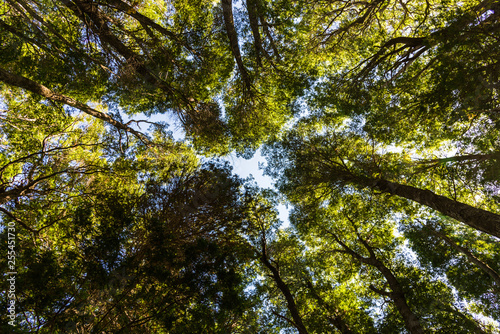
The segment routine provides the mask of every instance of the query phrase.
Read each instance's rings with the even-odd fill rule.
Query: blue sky
[[[269,176],[263,175],[263,171],[259,169],[258,162],[265,163],[265,159],[260,153],[259,149],[255,154],[253,158],[248,160],[241,158],[237,158],[235,154],[233,154],[226,159],[233,165],[233,172],[243,178],[245,178],[252,175],[259,187],[264,188],[273,188],[273,181]],[[289,225],[288,218],[288,211],[284,204],[278,205],[279,217],[284,224],[283,226],[285,227]]]
[[[252,176],[259,187],[264,188],[273,188],[273,180],[268,176],[263,175],[263,171],[259,167],[259,163],[266,163],[265,158],[260,153],[259,149],[251,159],[238,158],[235,153],[223,158],[229,162],[233,167],[233,172],[242,178],[246,178]],[[166,114],[155,114],[148,117],[142,114],[135,115],[131,117],[128,116],[122,112],[121,114],[125,123],[131,119],[139,120],[143,119],[152,122],[158,122],[163,121],[169,124],[168,130],[172,131],[173,135],[176,140],[184,140],[185,134],[182,128],[178,123],[179,121],[173,116]],[[279,212],[279,218],[284,223],[283,227],[289,226],[288,215],[288,210],[285,205],[281,204],[277,208]],[[145,127],[140,130],[144,131]]]

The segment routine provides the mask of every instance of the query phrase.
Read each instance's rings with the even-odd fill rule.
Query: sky
[[[252,158],[247,160],[243,158],[237,157],[234,153],[222,158],[228,161],[233,167],[233,172],[242,178],[246,178],[251,175],[259,187],[264,188],[273,188],[273,180],[269,176],[263,175],[263,170],[259,169],[259,163],[266,163],[265,159],[261,154],[259,149]],[[125,123],[131,119],[140,120],[147,120],[151,122],[158,122],[163,121],[169,124],[168,130],[172,131],[173,137],[177,140],[184,140],[185,134],[177,119],[167,114],[157,114],[149,116],[149,117],[142,114],[135,115],[131,118],[121,111],[121,115]],[[289,227],[289,211],[285,205],[281,204],[277,208],[279,214],[279,218],[283,223],[282,227]],[[144,126],[142,129],[137,129],[142,131],[146,130]]]
[[[232,154],[227,160],[232,164],[233,168],[233,172],[238,175],[242,178],[245,178],[252,175],[259,187],[264,188],[273,188],[273,179],[266,175],[263,175],[263,171],[259,168],[258,164],[266,162],[265,158],[260,154],[260,149],[255,154],[253,158],[248,160],[241,158],[237,158],[235,154]],[[288,210],[285,205],[281,204],[277,207],[279,214],[279,218],[283,223],[282,227],[286,227],[289,226],[288,214]]]

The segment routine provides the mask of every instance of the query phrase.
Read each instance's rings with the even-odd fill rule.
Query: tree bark
[[[416,316],[411,310],[406,301],[406,298],[402,288],[398,280],[393,274],[390,269],[385,266],[382,262],[375,257],[371,256],[370,258],[361,258],[360,260],[377,268],[383,275],[392,291],[388,293],[382,293],[389,296],[393,300],[396,307],[403,318],[405,323],[406,328],[413,334],[423,334],[424,332],[420,324],[419,320]]]
[[[246,88],[249,90],[251,85],[251,82],[247,71],[243,63],[239,46],[238,38],[236,30],[234,25],[232,7],[232,0],[222,0],[223,18],[224,16],[225,25],[231,48],[231,50],[235,59],[241,76]]]
[[[108,115],[92,108],[82,103],[64,95],[53,92],[48,88],[32,80],[25,77],[10,73],[0,68],[0,80],[10,85],[18,87],[40,95],[52,101],[62,103],[78,109],[87,114],[104,121],[114,126],[119,129],[132,133],[139,139],[146,142],[149,140],[141,133],[118,121],[117,121]]]
[[[488,160],[495,160],[500,158],[500,152],[493,152],[495,153],[483,154],[471,154],[459,156],[453,156],[453,157],[433,159],[417,161],[415,164],[445,164],[449,162],[467,162],[469,161],[474,162],[478,162]]]
[[[254,41],[254,45],[256,54],[256,60],[258,67],[262,67],[261,57],[261,53],[263,54],[266,52],[263,48],[260,34],[259,29],[258,17],[257,16],[258,10],[256,0],[247,0],[246,2],[249,20],[249,23],[251,28]]]
[[[276,284],[283,294],[287,302],[287,306],[292,316],[294,324],[300,334],[309,334],[305,326],[302,321],[302,319],[296,305],[292,294],[285,282],[283,281],[277,268],[271,264],[267,256],[265,244],[263,241],[262,247],[261,258],[260,256],[261,261],[271,272],[274,280]]]
[[[494,236],[500,238],[500,215],[456,201],[434,193],[428,190],[418,188],[393,182],[383,179],[375,179],[359,177],[352,177],[349,181],[356,184],[386,193],[396,195],[416,202],[431,208],[468,225],[473,228]]]
[[[269,25],[266,21],[266,20],[263,14],[259,14],[259,18],[262,24],[262,26],[269,43],[270,44],[274,54],[274,57],[279,61],[281,58],[273,38],[271,32],[268,27]]]
[[[411,334],[423,334],[424,332],[416,315],[411,310],[406,301],[406,298],[403,290],[399,282],[390,269],[385,266],[377,257],[373,249],[366,240],[364,240],[358,232],[352,220],[348,218],[355,230],[358,239],[368,251],[370,255],[369,257],[365,257],[354,251],[346,244],[334,233],[330,231],[327,231],[335,240],[339,244],[344,248],[346,254],[348,254],[361,262],[372,266],[376,268],[381,272],[392,291],[390,292],[382,291],[370,285],[370,289],[380,294],[387,296],[392,299],[396,307],[403,318],[406,327]]]

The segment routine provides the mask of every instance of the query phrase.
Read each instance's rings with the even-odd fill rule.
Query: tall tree
[[[407,181],[394,181],[387,178],[392,177],[405,180],[408,170],[396,170],[384,161],[384,156],[378,153],[374,142],[371,146],[363,137],[353,132],[343,131],[341,127],[323,127],[324,134],[316,134],[317,128],[309,125],[304,120],[304,127],[300,130],[291,131],[283,141],[275,144],[271,153],[270,166],[267,172],[280,178],[280,187],[285,193],[288,189],[301,187],[312,194],[318,189],[326,188],[325,192],[340,190],[350,185],[362,189],[367,189],[401,197],[431,208],[481,231],[500,238],[500,217],[497,213],[474,207],[468,204],[459,202],[457,198],[450,198],[437,194],[433,191],[410,184],[403,184]]]
[[[370,0],[366,1],[320,0],[171,1],[89,0],[5,0],[0,9],[0,240],[9,246],[1,249],[0,268],[7,268],[15,251],[17,327],[6,325],[7,314],[1,315],[1,332],[260,333],[404,333],[409,332],[498,333],[500,269],[498,265],[500,139],[499,86],[499,5],[497,0]],[[210,158],[234,152],[248,158],[264,143],[268,161],[266,172],[275,179],[277,192],[262,189],[233,175],[229,164]],[[292,206],[289,227],[281,226],[275,207],[282,202]],[[174,140],[165,122],[153,122],[153,118],[172,121],[185,132],[185,140]],[[0,300],[4,309],[12,296]]]
[[[245,240],[237,235],[242,223],[242,205],[239,180],[231,175],[227,166],[210,164],[189,173],[173,169],[162,177],[163,185],[150,179],[146,189],[125,187],[119,178],[105,181],[105,177],[97,177],[88,187],[97,189],[68,209],[68,216],[47,227],[33,239],[19,237],[18,259],[19,263],[31,263],[27,268],[20,268],[16,281],[23,289],[19,289],[17,306],[20,314],[19,324],[27,331],[51,332],[96,331],[105,330],[139,332],[161,331],[178,332],[209,330],[223,333],[242,326],[244,308],[252,306],[244,295],[244,258],[250,254]],[[109,187],[98,191],[106,182]]]
[[[397,326],[404,326],[409,332],[417,332],[455,327],[456,331],[482,331],[481,326],[477,324],[466,310],[459,310],[454,307],[455,299],[451,293],[451,289],[437,280],[432,273],[419,267],[409,256],[403,242],[403,238],[397,236],[398,222],[387,208],[378,199],[354,191],[340,199],[327,201],[319,207],[307,206],[298,206],[292,217],[292,221],[303,238],[311,247],[310,253],[323,257],[326,264],[334,267],[326,269],[333,273],[337,272],[336,279],[347,279],[344,284],[356,284],[369,295],[364,298],[371,298],[373,303],[375,298],[382,298],[391,305],[383,312],[387,313],[379,326],[379,331],[385,331],[393,327],[392,331],[402,331]],[[343,271],[357,273],[356,278],[349,282],[348,275],[339,274]],[[422,295],[422,291],[433,291],[434,296]]]
[[[420,263],[439,273],[445,275],[461,296],[470,300],[477,312],[481,313],[486,317],[498,318],[498,269],[497,250],[498,244],[485,235],[478,236],[472,230],[465,228],[458,228],[446,220],[427,219],[423,218],[405,226],[404,233],[408,237],[411,246],[418,256]]]

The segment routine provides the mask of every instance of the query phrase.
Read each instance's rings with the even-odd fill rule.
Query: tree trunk
[[[88,1],[75,0],[71,2],[66,0],[64,2],[67,7],[98,36],[102,43],[109,45],[125,58],[127,64],[133,68],[135,72],[151,85],[159,88],[166,93],[174,101],[176,101],[179,107],[185,104],[189,105],[192,99],[186,96],[181,92],[155,76],[147,67],[141,59],[141,57],[128,47],[113,34],[109,26],[109,21],[94,2]],[[154,28],[161,30],[161,27],[155,25]],[[167,33],[163,29],[162,32]]]
[[[270,44],[274,54],[274,57],[279,61],[281,58],[271,33],[268,27],[269,26],[265,19],[264,15],[260,14],[259,17],[260,20],[262,24],[262,26],[269,43]]]
[[[428,190],[418,188],[393,182],[383,179],[373,179],[367,178],[355,177],[350,179],[351,182],[359,185],[395,195],[411,200],[431,208],[468,225],[473,228],[494,236],[500,238],[500,215],[456,201],[434,193]]]
[[[327,310],[330,315],[328,317],[328,321],[334,326],[343,334],[355,334],[349,327],[342,317],[338,314],[340,313],[336,310],[332,310],[331,308],[316,291],[311,281],[307,280],[305,282],[308,288],[312,295],[318,302],[320,306]]]
[[[277,268],[271,264],[266,254],[265,245],[263,245],[261,256],[261,261],[271,272],[274,280],[276,284],[283,294],[287,302],[287,306],[292,316],[294,324],[300,334],[309,334],[303,322],[296,305],[292,294],[285,282],[283,281]]]
[[[247,0],[246,2],[249,20],[249,23],[251,28],[254,41],[254,45],[256,54],[256,60],[258,67],[262,67],[261,57],[261,53],[264,54],[261,38],[259,30],[259,24],[257,15],[258,11],[256,0]]]
[[[134,18],[142,24],[153,28],[157,31],[170,38],[174,40],[178,43],[180,43],[178,37],[171,31],[155,22],[148,17],[141,14],[132,6],[121,0],[107,0],[108,4],[103,5],[109,5]]]
[[[411,310],[407,303],[403,290],[399,282],[390,269],[385,266],[381,261],[376,258],[371,257],[369,258],[362,258],[361,261],[374,266],[382,273],[393,292],[383,292],[372,287],[371,289],[379,293],[389,296],[393,300],[396,307],[403,318],[405,323],[405,327],[413,334],[423,334],[424,332],[417,317]]]
[[[234,25],[232,7],[232,0],[222,0],[223,13],[225,24],[226,30],[229,40],[232,52],[237,64],[241,76],[246,88],[250,90],[251,83],[246,68],[245,68],[242,60],[239,46],[237,33]]]
[[[78,109],[89,115],[102,120],[114,126],[119,129],[132,133],[140,140],[147,142],[147,138],[141,133],[118,121],[117,121],[108,115],[92,108],[86,105],[69,97],[53,92],[48,88],[30,79],[10,73],[0,68],[0,80],[10,85],[21,88],[40,95],[52,101],[62,103]]]
[[[362,238],[352,220],[347,217],[353,226],[358,239],[368,251],[370,255],[369,257],[364,257],[352,249],[345,243],[334,233],[327,230],[327,231],[335,240],[339,244],[344,248],[344,252],[363,263],[370,265],[376,268],[381,272],[392,291],[393,292],[382,291],[370,285],[370,289],[380,294],[387,296],[392,299],[396,307],[403,318],[406,327],[411,334],[423,334],[424,332],[416,315],[411,310],[406,301],[406,298],[403,290],[396,277],[392,274],[391,270],[384,265],[377,257],[374,250],[367,241]]]
[[[417,161],[415,164],[423,164],[421,165],[430,164],[445,164],[449,162],[478,162],[492,159],[496,159],[500,158],[500,152],[494,152],[496,153],[482,154],[471,154],[459,156],[456,156],[445,158],[434,159]]]

